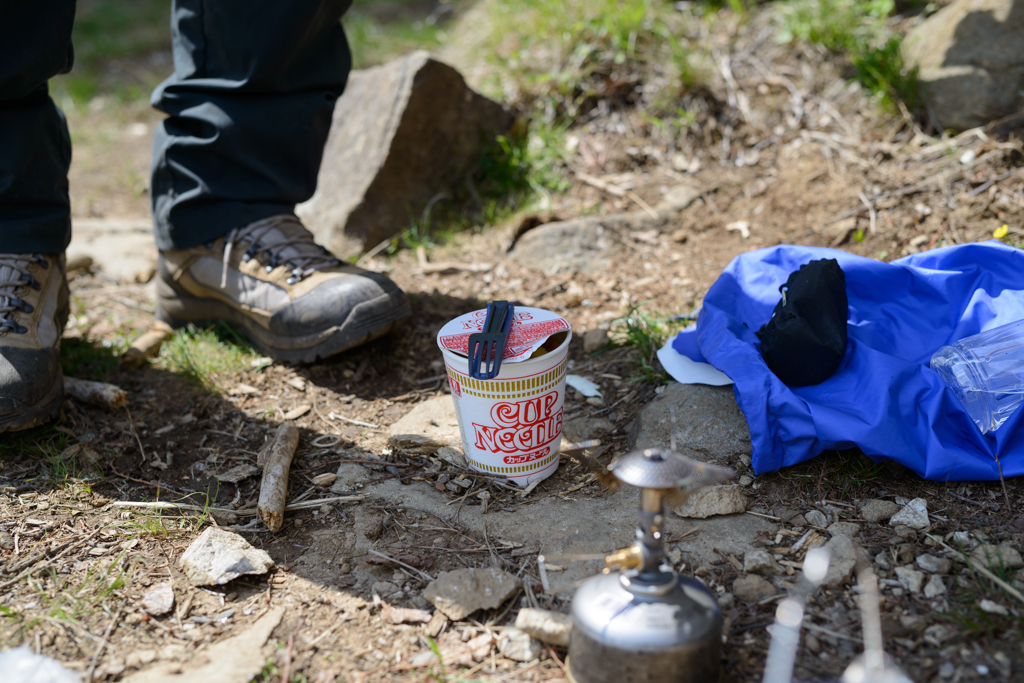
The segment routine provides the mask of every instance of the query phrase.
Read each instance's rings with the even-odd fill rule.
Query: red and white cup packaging
[[[522,487],[551,475],[558,468],[562,429],[568,349],[571,338],[571,327],[565,319],[552,312],[541,309],[516,306],[499,374],[491,380],[474,379],[468,375],[468,342],[471,334],[482,331],[486,316],[485,308],[448,321],[439,332],[437,342],[443,354],[467,463],[474,470],[489,474],[503,475]],[[531,357],[543,346],[547,352],[535,357]]]

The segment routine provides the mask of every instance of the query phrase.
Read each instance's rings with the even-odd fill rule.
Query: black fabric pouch
[[[761,353],[769,369],[788,386],[817,385],[833,374],[844,357],[847,343],[848,300],[844,273],[835,259],[823,259],[810,262],[791,274],[786,283],[780,287],[782,298],[775,308],[771,320],[756,333],[761,342]]]

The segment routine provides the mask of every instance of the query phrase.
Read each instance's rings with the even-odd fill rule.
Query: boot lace
[[[32,313],[33,306],[17,295],[27,287],[36,290],[41,289],[41,284],[29,271],[29,266],[35,265],[44,268],[50,267],[43,254],[0,254],[0,337],[11,332],[24,335],[29,329],[18,323],[16,312]]]
[[[296,284],[317,271],[339,265],[341,261],[334,257],[323,247],[316,244],[312,235],[294,215],[283,214],[270,217],[230,231],[225,240],[222,269],[221,287],[226,289],[229,259],[235,244],[249,244],[248,248],[242,258],[246,262],[260,255],[267,259],[265,269],[268,274],[281,264],[291,267],[291,273],[286,282],[290,285]],[[271,232],[277,230],[283,235],[282,239],[269,243],[262,240]],[[289,235],[286,226],[299,227],[294,235]],[[284,254],[290,248],[292,253]]]

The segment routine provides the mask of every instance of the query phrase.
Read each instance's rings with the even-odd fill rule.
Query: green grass
[[[441,23],[430,16],[432,5],[414,1],[384,3],[373,0],[358,0],[342,20],[352,54],[354,68],[363,68],[383,63],[401,55],[417,49],[431,49],[439,47],[446,37]]]
[[[917,101],[917,73],[904,64],[900,51],[902,37],[893,33],[886,20],[895,10],[894,0],[790,0],[780,5],[780,21],[776,38],[781,44],[798,40],[821,46],[832,52],[847,54],[853,67],[853,76],[864,86],[877,95],[885,106],[895,109],[901,101],[912,110]]]
[[[817,499],[834,498],[839,500],[856,498],[861,487],[881,479],[888,464],[887,462],[876,463],[858,450],[827,451],[818,457],[782,470],[775,476],[797,482],[802,488],[812,491]]]
[[[657,83],[655,109],[674,101],[678,95],[702,79],[697,59],[683,37],[686,17],[665,0],[509,0],[487,3],[486,28],[479,29],[468,51],[478,60],[489,60],[493,71],[483,86],[492,95],[506,100],[509,90],[517,91],[519,103],[527,110],[538,110],[549,122],[573,117],[603,99],[613,106],[630,105],[641,99],[637,85]],[[475,27],[463,26],[469,32]]]
[[[79,0],[72,37],[76,62],[70,74],[58,76],[50,82],[55,98],[65,104],[83,105],[99,96],[106,96],[118,103],[145,102],[155,86],[173,71],[170,60],[171,38],[170,26],[171,0]],[[419,0],[357,0],[343,19],[355,68],[362,68],[383,62],[418,48],[430,49],[439,46],[445,38],[443,23],[430,15],[436,4]]]
[[[566,125],[550,124],[538,119],[531,127],[521,118],[507,135],[500,135],[485,153],[472,175],[472,191],[469,184],[452,188],[452,192],[437,196],[435,202],[418,213],[409,210],[409,225],[390,243],[387,254],[394,255],[401,248],[414,249],[422,246],[428,250],[448,242],[459,232],[493,226],[509,220],[518,212],[534,208],[537,203],[571,187],[567,169],[568,152],[565,143]]]
[[[107,95],[119,102],[146,100],[152,89],[173,70],[169,60],[153,63],[149,57],[156,53],[169,54],[171,42],[170,29],[171,0],[133,0],[126,2],[115,0],[79,0],[72,37],[75,55],[75,63],[71,73],[53,78],[51,85],[55,98],[65,103],[83,104],[100,95]]]
[[[236,374],[251,368],[251,362],[262,356],[257,351],[227,325],[221,322],[207,329],[201,329],[191,325],[179,331],[162,346],[159,356],[159,366],[169,371],[179,373],[208,391],[219,393],[226,388],[225,384]]]
[[[0,456],[16,461],[30,459],[38,461],[42,467],[42,472],[35,478],[49,481],[53,486],[62,487],[75,484],[74,480],[78,479],[85,469],[70,450],[72,446],[72,438],[64,432],[56,429],[54,425],[46,425],[32,429],[6,434],[0,441]]]
[[[135,330],[123,329],[107,344],[99,343],[76,337],[62,338],[60,352],[62,369],[66,376],[97,381],[107,380],[117,369],[118,356],[130,345],[130,340]]]
[[[671,318],[642,311],[639,307],[634,307],[622,318],[612,322],[613,328],[610,336],[615,345],[631,347],[634,351],[633,361],[637,374],[629,382],[648,381],[660,385],[668,382],[668,375],[657,359],[657,352],[665,343],[667,339],[682,329],[684,321],[677,321]]]

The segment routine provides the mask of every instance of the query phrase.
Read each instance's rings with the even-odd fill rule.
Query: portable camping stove
[[[604,574],[588,579],[577,591],[572,603],[573,626],[569,648],[569,677],[575,683],[710,683],[719,681],[719,651],[721,643],[722,617],[714,596],[698,581],[680,576],[664,560],[664,509],[666,501],[675,506],[698,488],[734,477],[732,470],[692,460],[676,452],[672,450],[650,449],[628,453],[611,467],[613,476],[621,482],[640,488],[640,518],[635,543],[606,557]]]

